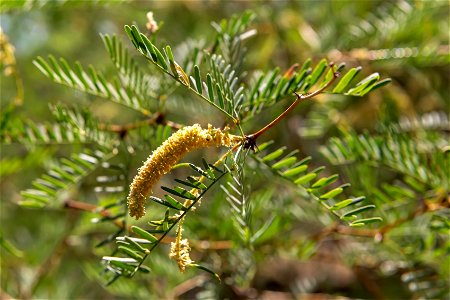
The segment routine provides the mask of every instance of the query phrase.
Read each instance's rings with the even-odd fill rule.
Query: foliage
[[[415,51],[405,38],[407,25],[438,14],[439,6],[425,4],[413,10],[411,2],[401,2],[383,5],[374,13],[345,25],[351,29],[336,43],[331,34],[342,19],[328,20],[318,32],[314,32],[306,16],[298,20],[303,42],[314,51],[322,51],[318,57],[312,52],[276,66],[277,60],[262,70],[252,67],[261,28],[259,9],[244,12],[200,29],[201,41],[188,40],[186,34],[180,44],[164,40],[164,29],[182,27],[166,18],[167,25],[158,27],[149,14],[146,31],[140,22],[124,26],[125,40],[119,34],[102,33],[101,37],[110,68],[98,62],[95,66],[52,55],[36,55],[32,64],[50,81],[71,91],[68,103],[49,104],[50,118],[24,121],[18,100],[2,106],[0,134],[5,155],[0,162],[2,178],[6,182],[23,168],[32,169],[42,161],[46,169],[34,179],[24,177],[20,194],[12,191],[16,211],[36,214],[35,207],[48,212],[82,211],[75,217],[63,214],[64,232],[53,253],[21,295],[3,281],[10,278],[2,275],[2,289],[19,297],[44,297],[45,293],[39,286],[51,261],[72,259],[60,254],[70,244],[68,236],[85,239],[83,253],[95,254],[96,262],[85,260],[81,268],[84,274],[108,289],[89,296],[114,295],[128,297],[204,297],[225,298],[250,297],[249,285],[262,293],[271,289],[269,282],[261,286],[261,272],[270,260],[288,258],[318,266],[329,259],[356,276],[363,268],[374,272],[369,290],[367,280],[353,280],[348,287],[348,297],[410,297],[443,298],[448,294],[449,240],[449,123],[446,115],[439,112],[409,116],[401,108],[413,109],[416,104],[404,100],[407,87],[395,71],[389,80],[392,60],[402,59],[409,64],[399,71],[425,66],[420,78],[426,78],[426,66],[448,66],[448,57],[442,56],[443,43],[435,41],[426,53],[426,33],[420,32],[417,37],[425,45],[414,55],[397,57],[394,47]],[[150,183],[146,214],[138,221],[129,217],[129,197],[137,185]],[[307,274],[316,283],[306,284],[301,276],[281,291],[296,294],[321,292],[337,295],[338,291],[320,286],[321,275]],[[28,255],[6,229],[1,229],[1,245],[11,257],[21,258]],[[200,291],[182,295],[176,287],[188,277],[201,280]],[[160,161],[148,174],[140,163],[149,154],[148,162],[153,164],[164,146],[174,158]],[[202,123],[195,135],[183,136],[174,133],[194,123]],[[392,291],[386,280],[390,277],[402,282],[403,291]],[[14,59],[1,67],[13,69],[7,75],[21,78]],[[114,118],[96,108],[101,103],[118,111]],[[375,52],[385,48],[393,56],[381,58],[388,63],[381,65]],[[147,182],[131,181],[137,169]],[[27,7],[15,4],[1,6],[4,11]],[[321,19],[320,5],[312,3],[311,10]],[[276,14],[293,13],[292,7],[274,10]],[[374,109],[376,115],[371,123],[363,118]],[[14,262],[4,260],[5,271],[11,272]],[[167,283],[164,291],[154,282],[156,278]],[[207,146],[222,146],[226,149],[202,151]],[[21,159],[10,154],[15,149],[22,149]],[[340,2],[341,10],[344,17],[350,9]],[[371,9],[368,3],[358,7],[365,13]],[[163,177],[156,185],[147,176]],[[337,240],[343,247],[323,246]],[[318,44],[304,37],[321,36]],[[434,97],[445,97],[447,92],[439,90]],[[15,56],[14,48],[6,47],[11,58]],[[23,97],[20,86],[16,81],[17,94]],[[437,111],[445,109],[444,104],[432,108]],[[296,107],[302,107],[302,113],[291,112]],[[353,62],[359,58],[364,68]]]

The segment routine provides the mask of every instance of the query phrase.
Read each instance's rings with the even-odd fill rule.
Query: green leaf
[[[297,161],[296,157],[292,156],[290,157],[289,157],[279,161],[271,166],[274,169],[281,169],[281,168],[290,166],[296,162]]]
[[[164,50],[165,54],[165,55],[167,59],[169,62],[170,68],[175,78],[179,78],[181,76],[179,76],[173,55],[171,47],[168,44]]]
[[[281,147],[275,151],[263,157],[262,160],[264,162],[268,162],[274,160],[283,154],[286,149],[286,147]]]
[[[151,59],[153,62],[159,65],[158,62],[158,56],[155,50],[155,48],[156,48],[144,34],[140,33],[141,40],[143,41],[146,50],[146,54],[147,58]]]
[[[251,243],[255,245],[263,243],[278,234],[281,226],[281,221],[280,217],[276,216],[272,217],[264,223],[264,225],[255,232],[251,238]]]
[[[45,207],[45,205],[49,201],[40,196],[32,193],[28,191],[27,193],[23,192],[21,195],[29,199],[27,200],[20,200],[19,203],[20,206],[28,208],[41,208]]]
[[[45,192],[49,195],[53,197],[56,196],[56,191],[55,189],[56,187],[52,185],[53,186],[49,186],[46,184],[47,182],[39,178],[32,182],[32,184],[33,186],[38,189]]]
[[[338,179],[339,176],[336,174],[326,178],[321,178],[312,185],[311,188],[316,189],[318,189],[328,185],[334,182]]]
[[[172,50],[170,46],[168,44],[165,49],[167,56],[168,60],[173,63],[175,61],[174,58]]]
[[[161,186],[162,189],[176,196],[186,199],[192,200],[196,200],[197,198],[196,196],[184,189],[179,187],[175,187],[175,189],[173,189],[163,186]]]
[[[287,84],[288,85],[289,85],[294,82],[295,78],[294,76],[289,80],[283,76],[279,81],[276,86],[275,92],[274,92],[272,97],[274,100],[279,98],[283,91],[286,91],[288,88]]]
[[[157,58],[157,62],[161,67],[167,71],[169,70],[166,62],[162,54],[157,47],[153,45],[153,50],[155,53]],[[179,77],[177,76],[176,76],[177,78]]]
[[[328,63],[326,59],[322,59],[317,65],[312,72],[308,77],[307,84],[304,88],[305,92],[307,92],[313,85],[317,83],[320,77],[322,76],[326,69],[328,65]]]
[[[374,205],[365,205],[367,206],[360,207],[345,213],[341,216],[341,219],[347,219],[352,217],[355,216],[355,215],[368,210],[376,208],[376,206]]]
[[[333,205],[330,209],[333,210],[339,210],[348,206],[354,205],[366,199],[365,198],[364,196],[360,196],[362,197],[353,198],[344,200],[337,203]]]
[[[349,95],[356,95],[361,96],[362,93],[365,89],[373,84],[379,80],[380,76],[378,73],[373,73],[358,83],[355,88],[350,89],[346,94]]]
[[[173,206],[168,202],[167,201],[154,196],[150,196],[150,200],[151,200],[157,203],[165,206],[169,208],[177,209],[177,208]]]
[[[358,67],[350,69],[342,78],[341,78],[336,86],[333,90],[332,92],[335,93],[342,93],[344,90],[351,82],[361,70],[363,68],[359,67]]]
[[[354,227],[358,227],[378,222],[382,222],[382,218],[378,217],[373,217],[371,218],[359,219],[351,223],[350,222],[350,226]]]
[[[134,250],[144,253],[144,254],[148,254],[150,251],[147,249],[143,247],[133,239],[127,236],[124,236],[125,240],[134,248]]]
[[[118,246],[118,250],[139,261],[142,261],[143,257],[140,255],[135,251],[131,249],[124,246]]]
[[[290,177],[295,176],[305,171],[308,167],[308,165],[301,165],[294,168],[287,170],[282,173],[284,175],[282,176]]]
[[[178,180],[180,179],[175,179],[175,181],[190,187],[193,188],[201,190],[205,190],[207,187],[206,185],[199,181],[194,179],[194,180],[192,180],[193,178],[192,177],[188,177],[188,181]]]
[[[206,172],[200,168],[196,166],[195,165],[190,163],[189,166],[195,171],[201,175],[211,180],[214,180],[215,176],[214,176],[213,172]],[[208,170],[210,170],[209,168]]]
[[[4,255],[5,253],[4,251],[5,251],[15,256],[16,257],[21,258],[24,256],[24,252],[15,247],[14,245],[4,238],[2,232],[0,232],[0,249],[5,250],[3,251],[2,250],[3,257],[6,258]]]
[[[128,264],[121,261],[111,260],[109,260],[109,263],[114,266],[121,269],[122,271],[125,270],[129,272],[133,272],[135,268],[133,265]]]
[[[34,61],[33,59],[33,64],[46,76],[52,79],[54,79],[53,72],[52,70],[42,57],[38,56]]]
[[[139,46],[136,41],[136,39],[133,32],[132,28],[129,25],[125,25],[124,28],[129,38],[132,42],[135,47],[138,48],[139,48]]]
[[[270,77],[268,79],[265,83],[264,88],[261,92],[261,97],[264,98],[269,98],[269,95],[273,88],[273,84],[276,78],[280,71],[280,69],[279,68],[275,68],[271,73]]]
[[[303,64],[300,70],[299,69],[299,74],[304,73],[306,73],[310,67],[312,63],[312,61],[309,57]]]
[[[150,273],[151,271],[151,269],[149,267],[141,265],[140,267],[139,265],[138,271],[143,273],[146,274]]]
[[[219,84],[217,82],[215,86],[216,90],[216,93],[218,97],[218,103],[219,107],[223,108],[225,107],[224,102],[224,101],[221,89]]]
[[[305,175],[300,177],[293,182],[298,185],[303,185],[309,182],[318,176],[317,175],[316,173],[309,173]]]
[[[388,78],[379,81],[373,84],[369,87],[363,90],[365,91],[361,92],[361,96],[363,96],[368,93],[380,88],[392,82],[392,79]]]
[[[266,149],[266,148],[274,143],[273,139],[272,141],[271,139],[270,141],[262,143],[263,144],[259,145],[257,151],[256,149],[256,153],[259,153]]]
[[[170,205],[179,210],[186,210],[186,208],[179,202],[169,195],[164,195],[165,200],[170,203]]]
[[[321,201],[322,200],[326,200],[332,198],[333,198],[338,195],[342,193],[343,192],[343,188],[342,187],[338,187],[320,196]]]
[[[203,94],[202,83],[199,67],[196,64],[194,67],[194,76],[196,89],[199,94]]]
[[[143,38],[142,36],[137,27],[138,26],[132,25],[131,27],[131,31],[133,36],[133,40],[137,43],[137,48],[142,51],[142,49],[144,45],[144,40],[146,39],[145,35]]]
[[[153,243],[154,242],[158,241],[158,239],[154,236],[148,232],[141,228],[137,226],[132,226],[131,228],[133,232],[145,239]]]
[[[250,93],[248,97],[249,99],[249,106],[252,107],[254,103],[252,103],[256,100],[257,96],[257,93],[259,89],[264,78],[264,77],[265,76],[261,75],[256,82],[253,87],[253,88]]]
[[[323,166],[321,166],[311,171],[311,173],[316,173],[317,175],[320,174],[324,169],[325,171],[325,167]]]
[[[57,76],[55,79],[58,81],[63,82],[64,77],[62,76],[62,72],[57,62],[57,61],[53,55],[49,55],[48,58],[49,61],[52,68],[53,73],[57,75]]]
[[[213,87],[212,78],[210,74],[208,73],[206,76],[207,81],[207,85],[209,100],[212,102],[214,102],[215,97],[214,96],[214,91]]]

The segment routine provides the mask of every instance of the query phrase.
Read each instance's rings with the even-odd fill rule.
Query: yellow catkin
[[[171,242],[171,247],[169,255],[171,259],[175,260],[179,268],[180,272],[184,272],[187,266],[188,266],[194,262],[190,257],[190,253],[191,247],[190,249],[189,243],[187,239],[182,239],[182,220],[177,229],[175,242]]]
[[[243,138],[231,135],[226,132],[219,129],[213,128],[210,124],[207,129],[203,129],[197,124],[185,127],[172,134],[167,140],[150,155],[142,167],[141,166],[130,187],[130,192],[128,198],[129,215],[138,219],[145,215],[145,204],[147,197],[152,193],[152,188],[160,179],[164,175],[169,172],[174,165],[186,154],[196,149],[207,147],[215,147],[224,146],[229,147],[233,146]]]

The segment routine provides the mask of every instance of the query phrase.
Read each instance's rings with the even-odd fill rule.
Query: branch
[[[109,210],[102,208],[101,209],[95,205],[87,203],[74,200],[66,200],[64,203],[64,208],[85,211],[93,213],[97,213],[104,217],[108,218],[112,216],[111,212]],[[113,223],[119,228],[124,228],[125,225],[124,222],[114,218]]]
[[[142,127],[151,125],[156,124],[166,125],[174,129],[179,129],[183,127],[183,125],[170,121],[166,121],[163,114],[159,112],[153,114],[150,118],[140,121],[126,124],[122,125],[116,124],[111,124],[99,123],[99,129],[102,130],[117,133],[122,137],[126,136],[129,131]]]
[[[319,94],[323,92],[333,83],[335,79],[339,77],[340,74],[334,70],[334,64],[330,62],[329,66],[333,71],[333,76],[331,80],[321,88],[311,93],[308,93],[304,95],[294,92],[297,98],[287,109],[271,122],[256,132],[252,134],[246,136],[245,147],[254,150],[256,146],[256,139],[279,122],[302,101],[308,99],[312,98]]]

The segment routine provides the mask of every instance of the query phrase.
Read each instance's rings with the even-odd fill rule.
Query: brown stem
[[[311,93],[305,94],[306,95],[299,94],[296,92],[293,93],[297,96],[297,99],[282,113],[276,118],[268,124],[256,132],[252,134],[246,136],[246,147],[254,150],[256,144],[256,140],[259,136],[263,134],[268,130],[275,125],[281,120],[301,102],[301,101],[312,98],[321,93],[329,87],[340,74],[334,70],[334,64],[330,63],[330,67],[333,71],[333,76],[331,80],[321,88]]]
[[[122,125],[116,124],[110,124],[100,123],[98,127],[102,130],[118,133],[121,136],[125,136],[129,131],[137,128],[154,124],[159,124],[166,125],[174,129],[180,129],[183,125],[170,121],[166,121],[163,114],[159,112],[155,112],[150,118],[140,121]]]
[[[96,206],[92,204],[87,203],[73,200],[66,200],[64,204],[65,207],[68,208],[95,213],[97,213],[106,218],[110,217],[113,215],[106,209],[100,209]],[[117,227],[122,228],[124,227],[124,222],[120,221],[119,219],[115,219],[113,222]]]
[[[184,125],[177,123],[176,123],[172,121],[167,121],[163,120],[161,123],[162,125],[166,125],[172,128],[177,130],[182,128],[183,126],[184,128]]]

